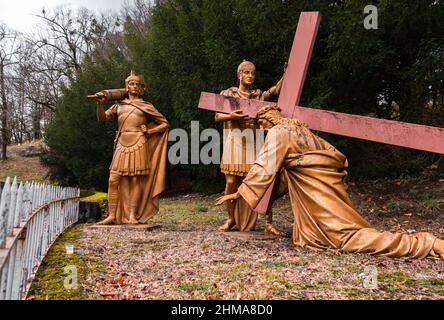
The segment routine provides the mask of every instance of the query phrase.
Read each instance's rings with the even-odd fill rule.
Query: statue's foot
[[[116,221],[114,217],[108,216],[107,218],[102,221],[97,223],[97,225],[111,225],[116,223]]]
[[[435,241],[433,248],[435,252],[435,253],[439,255],[440,259],[444,260],[444,240],[437,238]]]
[[[225,223],[225,224],[219,227],[219,231],[223,232],[227,232],[231,230],[235,225],[235,221],[231,219],[228,219]]]
[[[129,224],[130,224],[134,225],[139,223],[135,216],[134,215],[130,215],[130,217],[128,223]]]
[[[271,224],[270,223],[266,223],[265,226],[265,231],[270,234],[280,237],[287,237],[287,234],[284,232],[276,228]]]

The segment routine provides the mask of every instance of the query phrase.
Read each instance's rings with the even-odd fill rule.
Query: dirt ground
[[[375,257],[363,254],[341,254],[330,251],[316,251],[295,247],[289,238],[270,240],[257,240],[238,238],[217,231],[217,227],[225,221],[225,208],[213,205],[217,195],[207,196],[193,194],[163,199],[161,203],[161,210],[154,220],[161,227],[150,231],[100,230],[89,229],[87,225],[77,225],[61,237],[48,254],[29,294],[30,299],[444,299],[444,261],[430,259],[416,260]],[[365,217],[378,229],[404,232],[429,231],[440,237],[444,238],[444,180],[424,181],[401,180],[353,183],[348,186],[355,204]],[[274,206],[275,225],[291,233],[292,214],[288,197],[283,197]],[[68,291],[63,289],[63,269],[68,262],[79,267],[78,289]],[[62,245],[68,240],[75,244],[76,253],[66,261]],[[369,281],[369,275],[377,273],[377,282]],[[263,229],[263,219],[261,215],[258,230]]]
[[[34,142],[28,142],[21,145],[8,146],[7,152],[8,160],[0,160],[0,181],[5,181],[8,176],[12,179],[17,176],[18,181],[34,181],[42,183],[49,183],[49,179],[47,178],[48,168],[41,163],[38,156],[28,157],[24,157],[19,155],[22,151],[32,148],[43,148],[43,143],[40,139]]]

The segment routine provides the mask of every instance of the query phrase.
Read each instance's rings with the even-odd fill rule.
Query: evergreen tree
[[[363,0],[334,1],[230,0],[158,0],[152,6],[146,33],[137,32],[127,22],[124,33],[128,51],[125,55],[115,49],[106,54],[97,52],[85,61],[79,78],[68,88],[64,89],[64,97],[60,100],[55,121],[46,137],[52,152],[52,175],[65,183],[74,181],[84,186],[99,186],[105,189],[114,136],[113,124],[104,125],[96,123],[94,103],[84,100],[85,96],[102,89],[121,87],[131,65],[144,75],[148,84],[146,100],[152,102],[169,120],[171,129],[177,128],[190,129],[191,120],[200,120],[201,129],[221,126],[214,122],[214,113],[197,109],[200,91],[219,92],[226,88],[237,85],[236,68],[243,59],[252,60],[257,66],[256,87],[266,90],[281,77],[284,64],[290,52],[300,11],[320,11],[322,19],[301,100],[303,106],[439,126],[444,126],[444,45],[444,5],[442,1],[424,0],[372,1],[378,9],[378,30],[364,29],[364,7],[370,3]],[[330,135],[324,135],[349,157],[354,177],[381,177],[416,172],[438,160],[440,156]],[[219,171],[218,166],[188,165],[183,167],[194,174],[194,184]]]

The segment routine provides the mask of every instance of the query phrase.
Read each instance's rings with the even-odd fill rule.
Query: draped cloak
[[[118,193],[118,203],[116,215],[116,222],[119,224],[124,224],[129,222],[129,210],[131,190],[130,179],[136,177],[136,187],[141,189],[141,196],[138,202],[137,213],[136,217],[139,223],[145,223],[155,215],[159,209],[159,197],[165,188],[165,183],[167,159],[168,123],[166,119],[152,104],[141,99],[133,99],[135,100],[124,99],[110,108],[105,112],[107,120],[117,117],[119,117],[119,128],[123,119],[118,113],[119,105],[129,105],[144,113],[145,117],[146,129],[152,129],[152,132],[148,135],[139,128],[129,128],[131,124],[125,124],[121,131],[128,131],[123,133],[118,134],[112,162],[110,166],[110,171],[121,175]],[[133,135],[139,132],[135,140]],[[141,153],[139,157],[137,153]]]
[[[294,219],[292,239],[295,245],[317,249],[331,248],[346,252],[368,253],[393,257],[409,256],[413,258],[440,257],[433,249],[436,237],[426,232],[420,232],[413,234],[382,232],[375,229],[362,217],[354,207],[346,189],[345,179],[347,175],[347,158],[326,141],[312,133],[306,125],[295,119],[286,119],[283,123],[274,127],[269,130],[262,148],[252,168],[238,190],[243,199],[253,208],[257,206],[262,197],[274,179],[278,178],[278,194],[289,193]]]

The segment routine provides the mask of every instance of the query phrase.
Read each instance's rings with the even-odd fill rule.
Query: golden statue
[[[271,183],[277,178],[278,194],[289,193],[294,216],[293,232],[292,237],[295,245],[317,249],[331,248],[346,252],[368,253],[393,257],[408,256],[414,258],[436,257],[444,260],[444,241],[425,231],[413,234],[382,232],[376,230],[356,211],[346,190],[345,179],[347,175],[348,162],[345,156],[326,141],[312,133],[307,125],[296,119],[283,118],[277,106],[267,106],[260,109],[257,115],[258,125],[268,132],[263,146],[254,164],[236,192],[217,199],[217,205],[227,201],[235,201],[241,198],[253,209],[257,205]]]
[[[132,70],[130,75],[125,81],[126,90],[121,89],[113,90],[105,90],[88,97],[96,99],[97,105],[97,117],[100,122],[117,118],[118,128],[114,144],[114,152],[111,164],[108,191],[108,217],[98,224],[106,225],[111,224],[132,224],[145,223],[159,211],[159,195],[165,188],[165,184],[167,153],[168,123],[166,119],[151,103],[143,101],[140,97],[146,89],[146,85],[143,76],[137,74]],[[104,102],[116,98],[120,101],[104,112]]]
[[[216,113],[215,118],[215,122],[224,122],[224,131],[228,133],[225,138],[221,163],[221,171],[225,174],[226,182],[225,195],[235,192],[249,171],[256,158],[256,128],[257,130],[256,120],[242,114],[241,109],[230,114]],[[239,83],[239,87],[232,87],[221,92],[221,95],[239,98],[263,100],[269,101],[272,96],[278,96],[282,86],[283,78],[275,86],[264,92],[258,89],[251,89],[255,79],[256,70],[255,66],[252,62],[244,60],[238,67],[237,72]],[[243,199],[239,199],[236,201],[227,203],[228,218],[225,224],[218,229],[224,231],[230,231],[236,224],[240,231],[250,231],[255,229],[258,215],[257,212],[253,211]],[[272,214],[271,209],[266,213],[265,226],[266,231],[275,235],[284,236],[285,234],[275,228],[272,224]],[[241,135],[249,129],[251,133],[251,139],[243,139]],[[237,129],[241,134],[236,134],[232,133]]]

